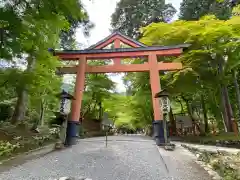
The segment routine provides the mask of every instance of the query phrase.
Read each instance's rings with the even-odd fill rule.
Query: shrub
[[[14,145],[9,142],[6,142],[0,141],[0,156],[7,156],[11,154],[15,149],[20,148],[20,144],[18,143]]]

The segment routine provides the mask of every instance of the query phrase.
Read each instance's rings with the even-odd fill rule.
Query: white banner
[[[64,112],[65,114],[69,114],[71,111],[71,100],[66,99],[65,101],[64,108]]]

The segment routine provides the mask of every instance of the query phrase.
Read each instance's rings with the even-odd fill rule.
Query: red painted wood
[[[140,47],[140,46],[131,41],[129,41],[129,40],[122,37],[118,35],[116,35],[106,41],[98,45],[95,49],[101,49],[107,46],[112,43],[117,39],[124,43],[124,44],[128,45],[132,47]]]
[[[160,106],[159,99],[155,98],[155,95],[159,92],[161,91],[160,79],[158,66],[157,55],[153,53],[151,54],[150,54],[148,58],[150,73],[150,82],[152,94],[152,102],[154,114],[154,120],[163,120],[163,117],[162,112]]]
[[[143,64],[133,64],[125,65],[127,64],[115,65],[111,65],[95,66],[91,66],[87,65],[86,69],[86,73],[109,73],[128,72],[140,72],[149,71],[149,66],[147,62]],[[178,70],[182,69],[182,64],[180,63],[158,63],[158,67],[157,65],[158,70],[163,71],[169,70],[168,71]],[[77,66],[67,66],[63,67],[59,67],[59,72],[63,73],[64,74],[76,74],[77,72]]]
[[[86,62],[87,64],[86,58],[81,58],[83,59],[79,60],[79,64],[77,68],[76,69],[77,73],[76,78],[75,88],[75,92],[74,94],[75,100],[72,101],[71,112],[71,121],[76,121],[78,122],[80,118],[80,115],[82,103],[83,94],[85,82],[85,78]]]
[[[87,54],[76,54],[78,53],[70,54],[65,54],[61,53],[56,55],[62,60],[66,60],[65,61],[81,59],[82,57],[86,57],[88,60],[92,60],[96,59],[101,60],[99,59],[104,59],[123,58],[131,58],[142,57],[146,57],[153,53],[153,51],[156,55],[161,56],[177,56],[181,54],[182,53],[182,49],[181,48],[177,48],[177,49],[166,50],[150,51],[142,51],[124,52],[117,52],[105,53]]]
[[[118,39],[115,39],[114,42],[114,46],[115,50],[116,48],[120,48],[120,42],[122,42]],[[121,58],[115,58],[113,61],[115,65],[120,65],[121,63]]]

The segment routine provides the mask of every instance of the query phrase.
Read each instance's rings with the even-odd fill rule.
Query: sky
[[[120,0],[82,0],[83,4],[89,15],[90,19],[90,21],[94,23],[95,27],[91,30],[90,35],[88,38],[84,37],[80,30],[76,32],[76,37],[78,42],[84,45],[84,47],[87,47],[91,45],[96,43],[111,34],[110,33],[109,29],[110,29],[111,16],[114,12],[116,7],[116,3]],[[112,76],[111,77],[112,80],[117,83],[117,91],[122,92],[126,90],[121,79],[123,75],[121,73],[120,75],[116,75]],[[166,3],[172,3],[175,8],[179,11],[181,0],[166,0]],[[174,20],[178,18],[178,13],[175,14]]]

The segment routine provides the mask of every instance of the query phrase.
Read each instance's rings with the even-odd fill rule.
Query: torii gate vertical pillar
[[[74,98],[76,99],[72,101],[71,113],[70,118],[68,122],[67,134],[66,141],[66,145],[72,145],[76,143],[76,140],[79,135],[79,127],[80,123],[79,123],[81,108],[83,96],[83,94],[85,82],[86,63],[86,58],[83,58],[79,60],[79,61],[76,78],[75,89]]]
[[[161,91],[160,79],[159,74],[158,66],[157,55],[153,53],[154,54],[149,55],[148,60],[150,72],[150,80],[152,95],[152,100],[154,116],[153,127],[154,138],[155,138],[157,145],[164,143],[164,133],[163,120],[163,116],[159,101],[159,100],[155,98],[155,94],[156,94]]]

